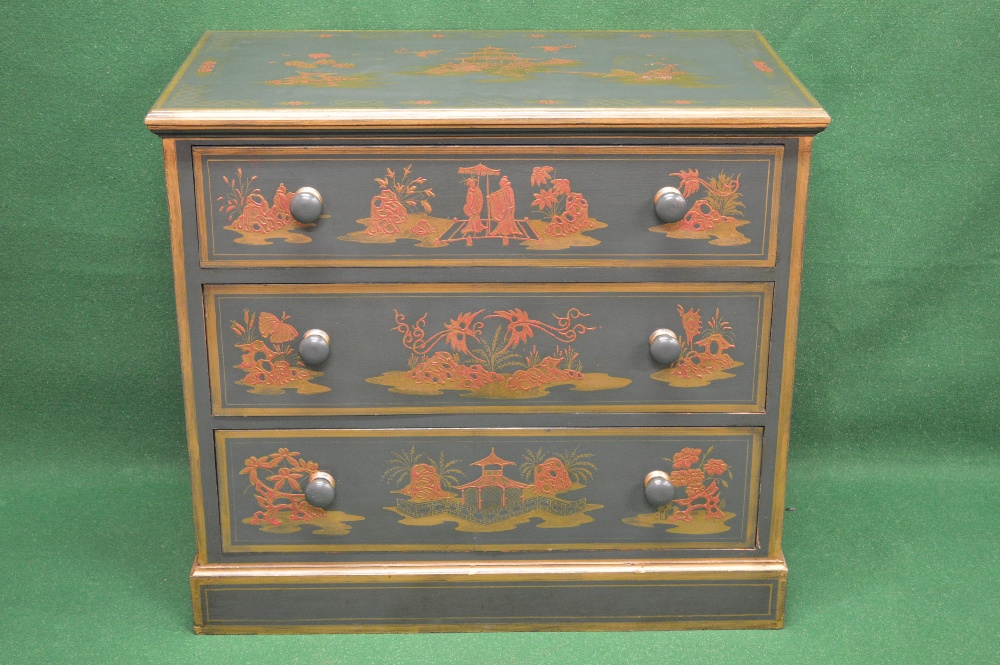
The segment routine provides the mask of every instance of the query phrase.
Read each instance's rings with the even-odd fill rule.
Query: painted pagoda
[[[425,520],[424,525],[438,523],[443,519],[460,522],[464,530],[492,530],[491,527],[505,523],[513,525],[532,517],[540,518],[551,526],[560,525],[573,526],[587,518],[584,513],[589,509],[586,499],[569,501],[558,498],[552,493],[540,493],[538,487],[511,479],[504,475],[504,468],[515,463],[499,457],[493,448],[488,456],[470,465],[480,467],[481,475],[469,483],[450,487],[454,492],[441,489],[440,478],[435,475],[433,491],[418,493],[412,490],[413,482],[401,491],[411,496],[407,499],[399,499],[392,509],[409,519]],[[567,486],[560,491],[566,491],[580,486]],[[410,475],[416,475],[418,470],[415,466]]]
[[[476,490],[476,508],[480,510],[492,508],[522,505],[524,503],[523,490],[532,486],[508,478],[504,475],[503,468],[515,463],[503,459],[496,455],[495,449],[491,449],[490,455],[472,464],[482,469],[481,476],[472,482],[453,488],[462,491],[461,503],[467,505],[466,491]]]

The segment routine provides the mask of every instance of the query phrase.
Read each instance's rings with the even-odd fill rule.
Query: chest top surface
[[[776,55],[758,31],[642,32],[399,32],[210,32],[205,34],[148,115],[145,123],[156,132],[251,127],[259,129],[333,129],[372,125],[458,126],[541,125],[782,128],[823,129],[830,119],[825,112]]]

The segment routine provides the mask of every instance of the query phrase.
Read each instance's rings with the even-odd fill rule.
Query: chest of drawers
[[[145,119],[164,145],[197,546],[191,577],[195,630],[208,633],[635,629],[782,626],[787,567],[780,548],[810,144],[830,119],[757,33],[270,32],[206,34]]]

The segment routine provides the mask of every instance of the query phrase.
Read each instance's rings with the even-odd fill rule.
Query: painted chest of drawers
[[[270,32],[206,34],[145,120],[164,144],[197,545],[191,584],[198,633],[634,629],[782,626],[787,568],[780,547],[806,199],[812,138],[830,119],[757,33]]]

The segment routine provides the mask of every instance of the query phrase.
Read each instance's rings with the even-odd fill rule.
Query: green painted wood
[[[427,294],[421,284],[396,287],[362,286],[345,293],[316,293],[321,287],[301,286],[281,295],[265,285],[250,287],[251,294],[210,292],[206,303],[217,322],[209,334],[217,351],[218,384],[211,387],[222,409],[254,409],[259,415],[317,415],[362,409],[372,413],[484,412],[565,411],[687,410],[697,412],[725,410],[760,411],[760,375],[767,372],[765,330],[769,322],[766,283],[742,290],[720,283],[701,293],[694,286],[661,284],[649,291],[627,285],[581,289],[575,285],[552,285],[540,293],[515,284],[491,286],[452,285]],[[649,334],[665,326],[674,329],[685,345],[685,358],[669,368],[657,363],[649,353]],[[320,365],[304,366],[294,350],[302,330],[320,328],[330,335],[330,357]]]
[[[206,225],[204,255],[208,266],[248,260],[260,265],[320,264],[324,261],[402,260],[418,264],[424,260],[569,261],[749,261],[761,265],[771,261],[773,216],[783,191],[775,182],[781,168],[781,145],[751,147],[718,145],[609,147],[565,146],[554,149],[524,148],[515,156],[488,146],[432,149],[424,145],[393,149],[300,147],[243,150],[224,147],[197,150],[193,156],[200,171],[200,214]],[[663,224],[654,210],[654,194],[664,186],[683,186],[689,197],[685,209],[674,224]],[[324,216],[312,224],[301,224],[291,216],[292,192],[301,187],[313,187],[322,195]]]
[[[228,505],[230,551],[274,551],[281,547],[332,552],[363,549],[376,559],[394,551],[482,551],[515,548],[530,551],[571,550],[575,558],[634,556],[639,545],[645,557],[677,556],[677,549],[751,548],[756,535],[756,494],[760,480],[754,472],[761,453],[752,433],[611,431],[598,434],[568,434],[557,429],[527,436],[504,430],[462,436],[425,430],[406,435],[334,435],[311,431],[292,437],[261,432],[245,437],[217,439],[218,457],[225,466],[224,506]],[[335,477],[337,497],[324,513],[304,505],[308,468],[314,467]],[[650,470],[674,472],[675,500],[659,513],[647,503],[643,481]]]
[[[582,108],[702,107],[817,108],[817,104],[798,87],[755,31],[642,32],[313,32],[210,32],[168,96],[158,106],[164,110],[283,109]]]

